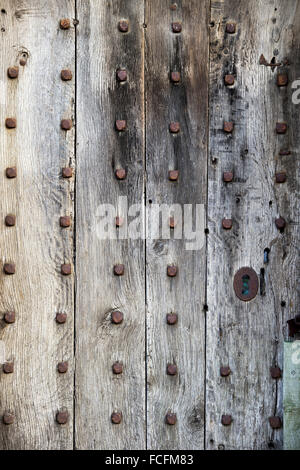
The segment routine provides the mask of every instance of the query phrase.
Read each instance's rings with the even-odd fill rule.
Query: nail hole
[[[205,228],[204,232],[207,236],[209,233],[209,229],[207,228]]]
[[[281,301],[281,307],[285,307],[286,306],[286,302],[285,301]]]
[[[270,201],[269,202],[269,206],[272,206],[272,203],[274,202]]]
[[[148,202],[150,203],[148,204],[152,204],[152,200],[150,198]]]
[[[240,202],[240,198],[238,197],[236,197],[236,203],[239,204]]]
[[[263,268],[261,268],[260,273],[260,295],[263,296],[265,295],[265,269]]]
[[[212,21],[211,20],[210,25],[212,28],[215,27],[215,23],[216,22]]]
[[[3,26],[1,29],[2,32],[5,32],[5,28]]]
[[[2,14],[6,14],[6,10],[5,9],[1,9],[1,12]]]
[[[207,304],[204,304],[203,309],[203,310],[207,312],[208,310],[209,309]]]
[[[264,262],[265,264],[269,262],[269,256],[270,250],[269,248],[265,248],[264,253]]]

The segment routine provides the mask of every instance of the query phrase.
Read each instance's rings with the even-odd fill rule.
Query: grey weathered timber
[[[1,96],[0,119],[0,157],[1,161],[0,182],[1,204],[0,224],[1,242],[1,262],[0,339],[5,345],[7,362],[14,362],[14,374],[4,374],[1,364],[0,381],[0,449],[71,449],[73,445],[72,413],[73,401],[73,275],[63,278],[60,272],[62,263],[72,263],[73,251],[72,228],[62,229],[59,223],[60,216],[72,215],[73,183],[61,180],[61,168],[74,160],[74,130],[67,133],[60,129],[61,118],[73,118],[74,82],[61,82],[60,73],[63,68],[74,68],[75,43],[73,24],[68,31],[62,31],[59,26],[60,17],[74,19],[74,1],[14,1],[3,0],[1,4],[0,69]],[[70,414],[69,424],[59,426],[55,420],[57,411],[66,408]],[[69,371],[65,374],[57,374],[57,362],[69,361]],[[3,264],[15,262],[16,274],[8,275],[3,273]],[[66,325],[58,325],[55,320],[57,312],[68,313],[68,319]],[[14,311],[16,316],[15,324],[5,324],[3,317],[7,311]],[[7,69],[12,66],[19,66],[19,77],[15,79],[8,78]],[[7,412],[15,414],[14,424],[3,425],[2,417]],[[8,179],[5,173],[6,167],[17,167],[17,179]],[[17,128],[6,129],[4,120],[8,117],[17,118]],[[16,215],[16,226],[6,227],[4,221],[7,214]]]
[[[282,368],[283,341],[286,334],[286,320],[295,316],[297,307],[296,270],[298,220],[297,211],[297,158],[299,161],[299,108],[291,102],[291,82],[300,75],[299,60],[299,39],[300,5],[298,1],[277,2],[273,1],[223,2],[212,1],[211,7],[210,98],[210,139],[208,201],[208,280],[207,295],[208,299],[207,332],[206,444],[208,449],[277,449],[282,447],[282,429],[271,429],[268,419],[272,416],[282,417],[282,380],[271,378],[270,367],[278,365]],[[257,297],[249,302],[240,301],[233,292],[233,276],[243,266],[251,266],[260,278],[260,287]],[[277,72],[288,72],[289,86],[280,88],[276,84]],[[279,216],[286,218],[287,226],[283,234],[275,227],[275,219]],[[288,128],[286,135],[275,135],[276,122],[287,122]],[[226,135],[223,131],[223,121],[234,121],[234,133]],[[287,179],[284,184],[275,183],[275,173],[286,170]],[[224,87],[224,74],[235,75],[234,87]],[[223,171],[234,171],[233,183],[224,183],[222,179]],[[233,228],[227,231],[222,228],[222,218],[233,218]],[[226,22],[236,22],[236,34],[230,34],[225,32]],[[230,426],[221,425],[222,414],[231,414],[233,421]],[[226,378],[220,377],[220,366],[230,366],[232,373]],[[282,65],[274,67],[261,64],[260,58],[263,53],[265,62]],[[264,263],[264,249],[269,249],[268,263]],[[280,155],[280,150],[291,150],[289,155]]]
[[[300,450],[300,422],[299,418],[300,412],[300,340],[290,342],[284,342],[284,360],[283,383],[283,401],[284,423],[284,450]]]
[[[146,124],[146,194],[150,220],[155,204],[206,204],[208,60],[208,1],[178,1],[176,10],[170,9],[170,1],[150,0],[145,2],[146,45],[145,62]],[[149,449],[202,449],[204,444],[205,312],[206,251],[205,244],[199,251],[187,251],[186,240],[168,240],[161,237],[156,240],[147,240],[146,256],[147,304],[147,433]],[[170,412],[177,414],[177,424],[172,426],[165,423],[165,415]],[[172,312],[178,315],[178,325],[167,325],[166,315]],[[175,377],[166,374],[167,363],[177,364],[178,373]],[[181,82],[176,85],[170,82],[170,74],[173,70],[181,73]],[[167,265],[176,265],[179,273],[173,279],[167,276]],[[173,121],[180,122],[180,133],[174,134],[169,133],[169,124]],[[179,170],[178,182],[170,182],[168,175],[169,170]],[[182,33],[172,33],[172,22],[182,22]]]
[[[101,224],[101,204],[118,205],[119,196],[128,196],[128,204],[143,204],[144,178],[144,159],[143,36],[144,4],[137,0],[124,1],[90,1],[82,0],[78,3],[77,108],[77,187],[76,193],[77,221],[77,237],[76,264],[77,268],[76,371],[76,447],[80,449],[137,449],[145,447],[145,275],[144,240],[100,240],[99,235]],[[111,324],[111,312],[120,310],[124,315],[123,323],[119,325]],[[121,84],[116,81],[116,71],[120,68],[127,69],[128,81]],[[115,178],[115,170],[125,168],[127,172],[127,179],[121,182]],[[123,362],[123,374],[113,375],[112,366],[115,361]],[[126,132],[116,132],[115,120],[127,120]],[[119,20],[129,20],[129,33],[121,33],[118,28]],[[125,275],[118,277],[112,273],[115,264],[125,265]],[[121,412],[123,416],[122,424],[112,424],[111,417],[112,412]],[[126,217],[126,213],[117,213],[122,217]],[[116,237],[118,230],[114,227],[113,231]]]

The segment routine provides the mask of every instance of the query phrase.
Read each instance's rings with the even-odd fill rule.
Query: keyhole
[[[242,278],[242,295],[249,295],[249,283],[250,277],[248,275],[244,275]]]

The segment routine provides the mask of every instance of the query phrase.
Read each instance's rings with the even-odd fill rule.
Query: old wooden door
[[[300,77],[300,4],[298,0],[175,0],[1,0],[0,60],[1,243],[0,404],[0,449],[278,449],[282,447],[282,390],[283,344],[288,335],[286,322],[297,315],[296,265],[299,230],[297,188],[300,126],[297,81]],[[161,215],[170,237],[153,236],[152,229],[157,207],[174,207]],[[103,217],[111,221],[108,238],[102,235]],[[182,238],[181,220],[171,215],[185,206]],[[195,212],[202,223],[187,227]],[[199,231],[196,246],[187,235]]]

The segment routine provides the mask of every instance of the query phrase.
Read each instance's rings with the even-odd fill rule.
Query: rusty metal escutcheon
[[[258,289],[259,284],[258,277],[254,269],[247,267],[243,267],[237,271],[235,275],[233,284],[235,293],[238,298],[243,301],[249,301],[256,297]]]

